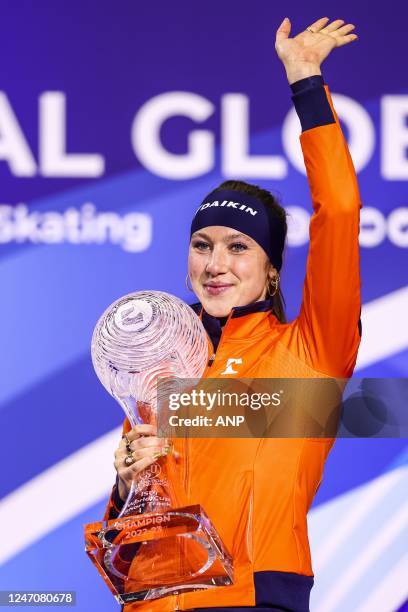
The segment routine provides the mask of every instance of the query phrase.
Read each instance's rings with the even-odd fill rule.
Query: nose
[[[228,269],[227,262],[227,255],[222,247],[220,248],[214,247],[212,251],[209,256],[205,269],[208,274],[215,277],[220,274],[226,273]]]

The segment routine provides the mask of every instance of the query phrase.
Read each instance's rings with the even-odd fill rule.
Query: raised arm
[[[277,33],[276,49],[284,64],[293,93],[293,100],[302,125],[301,142],[314,210],[310,225],[310,243],[301,310],[297,321],[307,349],[305,357],[313,369],[332,376],[349,377],[353,371],[361,334],[359,319],[361,310],[358,236],[359,230],[359,212],[361,205],[354,167],[330,97],[328,87],[324,85],[320,69],[321,63],[334,47],[345,45],[358,37],[349,33],[355,27],[338,20],[329,25],[327,18],[322,18],[293,39],[289,39],[290,21],[284,20]]]

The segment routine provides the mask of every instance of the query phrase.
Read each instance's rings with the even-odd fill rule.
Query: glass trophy
[[[117,518],[85,525],[85,550],[119,603],[155,599],[184,592],[230,585],[233,581],[232,560],[214,526],[202,507],[187,497],[186,480],[193,477],[189,470],[188,443],[181,438],[181,452],[162,457],[134,477],[126,502]],[[203,325],[192,309],[177,297],[159,291],[142,291],[127,295],[113,303],[102,315],[96,325],[92,339],[92,360],[97,376],[105,388],[121,405],[132,427],[142,423],[157,424],[158,379],[169,381],[170,386],[182,379],[199,379],[202,375],[208,359],[208,341]],[[166,384],[160,384],[161,393],[166,391]]]

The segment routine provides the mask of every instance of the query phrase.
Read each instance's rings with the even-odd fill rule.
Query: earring
[[[278,272],[277,274],[273,279],[269,279],[268,281],[267,292],[269,293],[270,297],[273,297],[278,291],[279,289],[280,277]],[[273,289],[273,293],[272,291],[271,289]]]
[[[187,273],[185,281],[186,288],[190,291],[193,292],[193,290],[192,286],[189,285],[189,274]]]

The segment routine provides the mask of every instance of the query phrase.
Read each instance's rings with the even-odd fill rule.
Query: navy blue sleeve
[[[111,499],[113,505],[111,506],[108,519],[113,519],[117,518],[124,505],[126,500],[121,500],[123,499],[119,496],[118,487],[118,483],[119,479],[117,474],[115,484],[112,490]],[[143,500],[140,501],[141,507],[140,513],[144,512],[145,504]]]
[[[335,123],[335,119],[328,100],[324,87],[324,81],[322,75],[315,75],[297,81],[290,85],[293,94],[292,99],[302,127],[302,131],[325,125]]]
[[[122,500],[120,496],[119,497],[118,486],[118,474],[116,477],[116,481],[112,491],[112,501],[114,505],[115,506],[112,506],[110,510],[109,517],[107,518],[112,519],[117,518],[126,500]]]

